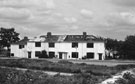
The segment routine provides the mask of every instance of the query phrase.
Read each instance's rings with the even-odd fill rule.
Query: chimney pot
[[[26,37],[25,35],[24,39],[28,39],[27,35]]]
[[[48,38],[52,36],[51,32],[47,32],[47,36]]]
[[[85,32],[83,32],[83,38],[86,39],[87,35],[87,33]]]

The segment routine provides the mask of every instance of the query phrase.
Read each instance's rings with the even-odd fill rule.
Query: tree
[[[9,51],[10,45],[11,43],[15,43],[15,42],[19,41],[19,36],[18,38],[19,34],[19,33],[16,32],[14,28],[7,29],[5,28],[1,28],[0,31],[0,45],[3,49],[3,47],[7,47]]]
[[[128,59],[135,59],[135,35],[129,35],[131,36],[127,36],[122,46],[121,51],[123,55],[123,58]]]

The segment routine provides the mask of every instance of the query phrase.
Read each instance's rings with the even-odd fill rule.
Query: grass
[[[14,69],[6,69],[0,68],[0,84],[97,84],[103,80],[104,79],[106,78],[102,76],[96,76],[89,74],[84,73],[82,74],[83,73],[72,75],[74,76],[60,76],[59,74],[54,76],[50,76],[46,74],[39,71],[40,72],[36,72],[36,73],[30,70],[24,71],[26,72],[16,70]]]
[[[109,76],[110,74],[110,76],[124,70],[131,68],[135,68],[135,65],[120,65],[113,67],[104,66],[98,65],[88,65],[84,63],[80,64],[73,64],[72,62],[64,61],[59,61],[58,63],[54,63],[46,60],[42,60],[30,59],[11,59],[13,60],[9,59],[0,59],[0,66],[16,67],[21,68],[35,69],[39,70],[52,71],[60,72],[73,73],[90,73],[94,75],[105,75]]]
[[[38,79],[41,78],[38,76],[43,75],[40,73],[35,73],[31,71],[29,72],[30,71],[24,73],[20,71],[12,70],[4,69],[6,70],[0,69],[0,79],[3,78],[0,81],[0,83],[4,81],[7,82],[7,75],[5,74],[11,73],[12,76],[12,72],[13,73],[17,74],[17,78],[16,78],[12,80],[17,82],[15,83],[10,83],[13,84],[18,84],[18,82],[22,82],[26,81],[24,80],[25,76],[32,77],[32,79],[35,81],[32,83],[19,83],[20,84],[55,84],[53,83],[58,84],[95,84],[105,79],[110,77],[115,74],[124,70],[132,68],[135,68],[135,65],[120,65],[113,67],[104,66],[98,65],[88,65],[84,63],[80,64],[75,64],[71,62],[67,61],[60,61],[56,63],[45,60],[27,59],[0,59],[0,66],[15,67],[20,68],[24,68],[38,70],[50,71],[61,72],[69,73],[73,73],[76,74],[70,77],[66,76],[55,75],[57,76],[52,76],[44,75],[46,76],[42,78],[44,79]],[[38,83],[34,82],[36,81],[40,82]],[[37,77],[39,77],[39,78],[36,78]],[[4,84],[3,82],[2,84]],[[5,84],[7,84],[6,82]]]

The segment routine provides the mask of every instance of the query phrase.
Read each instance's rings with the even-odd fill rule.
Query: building
[[[28,40],[28,38],[26,41],[26,38],[22,40],[21,41],[14,44],[11,44],[11,55],[15,57],[33,58],[39,58],[40,55],[43,50],[47,52],[47,54],[49,57],[53,57],[61,59],[87,59],[100,60],[104,60],[105,58],[105,45],[104,41],[92,35],[87,35],[87,33],[85,32],[83,32],[83,35],[52,35],[51,32],[48,32],[47,35],[43,35],[33,39]]]

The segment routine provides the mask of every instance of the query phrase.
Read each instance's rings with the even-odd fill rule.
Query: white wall
[[[99,53],[103,53],[103,58],[102,56],[103,60],[105,56],[105,46],[103,42],[94,42],[94,48],[87,48],[87,43],[78,43],[78,48],[72,48],[72,43],[67,42],[69,43],[64,42],[66,43],[62,42],[63,43],[55,43],[55,47],[54,48],[50,48],[48,47],[48,43],[44,42],[41,42],[41,47],[35,47],[35,42],[33,41],[34,42],[28,42],[26,47],[25,45],[25,48],[21,49],[19,49],[19,45],[11,45],[11,53],[14,53],[14,56],[17,57],[23,57],[28,58],[28,52],[31,52],[31,58],[38,58],[36,57],[35,56],[35,51],[39,51],[46,50],[47,52],[51,51],[49,52],[55,52],[55,55],[59,56],[59,52],[68,52],[67,55],[67,59],[73,59],[71,55],[73,51],[74,52],[78,52],[79,56],[80,59],[85,56],[86,56],[87,52],[93,52],[95,56],[94,55],[94,59],[98,60],[99,58],[98,52]],[[74,59],[76,59],[75,57]]]
[[[27,58],[27,55],[26,44],[24,48],[20,49],[19,50],[19,45],[17,44],[12,44],[11,47],[11,53],[15,54],[14,55],[14,57]]]
[[[31,58],[38,58],[36,57],[35,56],[35,51],[40,51],[44,50],[48,51],[48,44],[43,42],[41,42],[41,47],[35,47],[35,42],[28,42],[27,45],[27,51],[30,52],[31,52]]]
[[[56,55],[59,55],[58,51],[59,52],[68,52],[67,56],[69,60],[70,59],[74,59],[72,58],[69,58],[69,55],[71,57],[71,53],[74,52],[79,52],[79,58],[81,58],[85,56],[86,56],[87,52],[93,52],[95,54],[94,59],[97,59],[98,61],[99,57],[98,53],[103,53],[103,59],[105,54],[105,50],[104,43],[102,42],[95,42],[94,44],[94,48],[87,48],[87,43],[78,43],[78,48],[72,48],[72,43],[55,43],[55,48],[49,48],[49,51],[52,51],[56,53]]]

